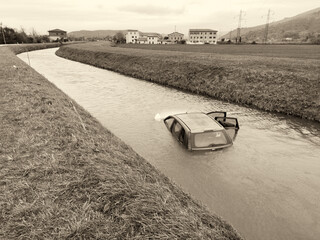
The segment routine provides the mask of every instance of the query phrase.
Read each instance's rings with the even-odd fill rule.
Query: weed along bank
[[[15,56],[14,51],[23,52],[23,47],[19,45],[19,49],[0,48],[0,80],[1,84],[0,93],[1,132],[0,149],[0,190],[1,222],[0,239],[32,238],[47,239],[67,238],[72,239],[84,238],[89,239],[137,239],[141,238],[178,239],[242,239],[233,227],[213,214],[183,191],[113,134],[106,129],[93,117],[72,99]]]

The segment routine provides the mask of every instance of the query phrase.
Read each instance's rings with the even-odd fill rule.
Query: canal
[[[86,109],[108,129],[120,138],[153,165],[196,199],[202,202],[211,212],[220,216],[231,224],[247,239],[282,239],[320,239],[320,124],[313,122],[279,114],[269,113],[183,92],[121,75],[116,73],[60,58],[55,55],[56,48],[32,52],[20,54],[19,57],[44,76]],[[240,130],[233,146],[226,149],[209,152],[189,152],[173,139],[163,123],[162,119],[172,113],[191,111],[207,111],[227,111],[229,116],[239,117]]]

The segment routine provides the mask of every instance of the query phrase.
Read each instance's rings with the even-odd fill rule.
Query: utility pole
[[[267,44],[268,32],[269,27],[270,13],[270,8],[268,11],[266,24],[264,34],[264,43]]]
[[[6,41],[3,28],[2,27],[2,23],[1,21],[0,26],[1,30],[4,42],[5,45],[6,43]]]
[[[237,32],[237,37],[236,42],[239,43],[241,42],[241,33],[240,33],[242,18],[242,13],[243,13],[241,9],[240,11],[239,18]]]

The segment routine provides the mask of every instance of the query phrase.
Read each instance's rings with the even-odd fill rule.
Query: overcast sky
[[[253,0],[160,0],[156,1],[140,0],[53,0],[49,1],[45,0],[0,0],[0,22],[5,26],[18,29],[24,28],[26,32],[30,33],[33,29],[40,34],[48,34],[47,30],[58,28],[68,32],[80,30],[117,30],[136,29],[145,32],[169,33],[175,30],[182,33],[187,34],[189,28],[207,28],[225,32],[237,28],[240,10],[243,10],[243,19],[241,23],[242,27],[247,27],[254,26],[266,23],[268,10],[271,9],[270,22],[280,20],[286,17],[291,17],[304,12],[310,10],[320,7],[320,0],[263,0],[259,1]]]

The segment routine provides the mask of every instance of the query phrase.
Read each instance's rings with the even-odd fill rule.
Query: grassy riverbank
[[[226,54],[222,54],[221,50],[217,51],[212,50],[205,52],[194,47],[189,53],[186,49],[179,51],[175,48],[169,46],[166,52],[163,45],[161,49],[144,49],[140,46],[127,48],[111,47],[106,43],[99,42],[79,45],[66,46],[59,49],[57,55],[77,61],[118,72],[126,75],[154,82],[199,94],[210,96],[214,98],[255,107],[264,110],[284,113],[313,120],[320,121],[320,97],[319,93],[320,85],[320,61],[317,54],[312,55],[313,57],[307,58],[308,54],[301,53],[301,58],[294,57],[300,53],[290,48],[290,53],[276,53],[272,55],[270,48],[265,56],[257,50],[246,53],[243,51],[235,51],[234,55],[230,50]],[[257,46],[244,46],[248,48]],[[280,46],[276,46],[278,52]]]
[[[138,155],[134,151],[106,129],[86,111],[42,76],[16,57],[10,48],[0,47],[0,54],[0,166],[0,239],[205,239],[241,239],[234,229],[228,224],[209,212]]]
[[[49,48],[54,48],[62,46],[62,44],[60,43],[45,43],[41,44],[16,44],[6,45],[16,54],[18,54],[24,52],[39,50]]]

